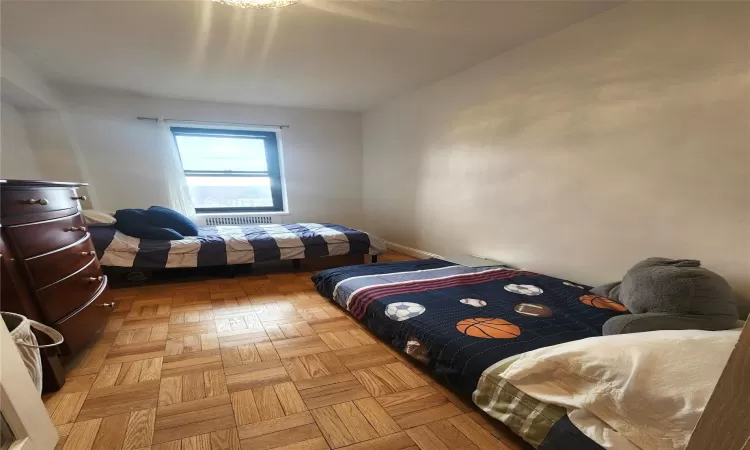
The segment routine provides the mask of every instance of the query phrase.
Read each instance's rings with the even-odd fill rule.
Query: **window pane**
[[[268,171],[266,159],[265,147],[263,139],[230,137],[176,135],[176,139],[184,170],[220,171]]]
[[[239,177],[233,176],[221,177],[187,176],[187,181],[193,203],[196,208],[237,208],[274,207],[271,192],[271,179],[267,177]]]

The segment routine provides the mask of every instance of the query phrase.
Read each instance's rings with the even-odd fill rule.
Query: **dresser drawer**
[[[96,256],[93,245],[87,234],[84,238],[70,246],[34,257],[24,260],[31,276],[31,280],[35,288],[40,289],[59,281],[76,272],[84,267],[97,257]]]
[[[21,257],[28,258],[46,253],[71,245],[86,236],[87,232],[80,214],[31,224],[6,227],[11,243]]]
[[[84,348],[91,342],[98,337],[105,327],[110,313],[112,309],[105,304],[107,297],[106,293],[107,279],[105,276],[93,297],[88,300],[79,310],[75,311],[52,325],[56,329],[64,335],[64,342],[61,347],[64,354],[73,354]]]
[[[57,321],[79,308],[92,298],[105,282],[97,259],[93,259],[87,266],[62,280],[45,288],[37,290],[38,305],[49,321]]]
[[[79,198],[74,188],[57,188],[53,187],[45,188],[40,187],[36,188],[17,188],[13,189],[3,188],[0,194],[0,210],[3,218],[10,217],[32,215],[68,209],[77,209]]]

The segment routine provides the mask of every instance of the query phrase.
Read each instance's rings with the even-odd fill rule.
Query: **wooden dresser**
[[[114,305],[106,302],[107,277],[103,275],[81,213],[79,200],[86,200],[76,192],[76,188],[87,185],[79,183],[9,180],[0,180],[0,252],[2,256],[2,298],[2,310],[15,312],[54,327],[63,334],[65,341],[60,348],[61,360],[70,359],[100,334],[104,328],[109,314]],[[55,353],[48,351],[43,361],[45,365],[45,390],[57,390],[64,382],[64,373]]]

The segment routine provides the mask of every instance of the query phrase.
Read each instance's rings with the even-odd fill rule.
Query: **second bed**
[[[495,363],[509,357],[544,347],[601,335],[602,325],[611,317],[628,313],[621,304],[589,293],[589,287],[537,273],[503,267],[467,267],[436,259],[335,268],[323,271],[312,277],[318,291],[349,312],[382,339],[423,363],[436,379],[463,397],[470,397],[477,389],[483,372]],[[491,386],[491,392],[479,392],[481,406],[496,408],[496,400],[510,396],[520,400],[507,403],[507,424],[539,449],[597,449],[601,448],[575,428],[563,413],[547,418],[509,386],[502,392]]]
[[[155,240],[139,239],[120,232],[113,227],[89,227],[96,252],[102,266],[131,268],[141,270],[239,265],[286,260],[298,261],[302,259],[342,255],[369,255],[374,257],[386,250],[386,244],[383,240],[362,231],[328,223],[296,223],[292,224],[272,224],[200,227],[198,236],[186,237],[180,240]]]

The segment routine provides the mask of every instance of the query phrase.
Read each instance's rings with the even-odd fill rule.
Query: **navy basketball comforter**
[[[345,267],[326,270],[311,277],[321,295],[334,301],[362,322],[380,338],[424,362],[436,379],[459,394],[468,397],[473,393],[484,370],[500,360],[529,351],[570,341],[601,335],[602,326],[609,318],[627,312],[621,304],[589,294],[589,287],[532,272],[501,267],[466,267],[436,259]],[[590,440],[593,449],[599,447]],[[548,446],[542,448],[566,448]]]

